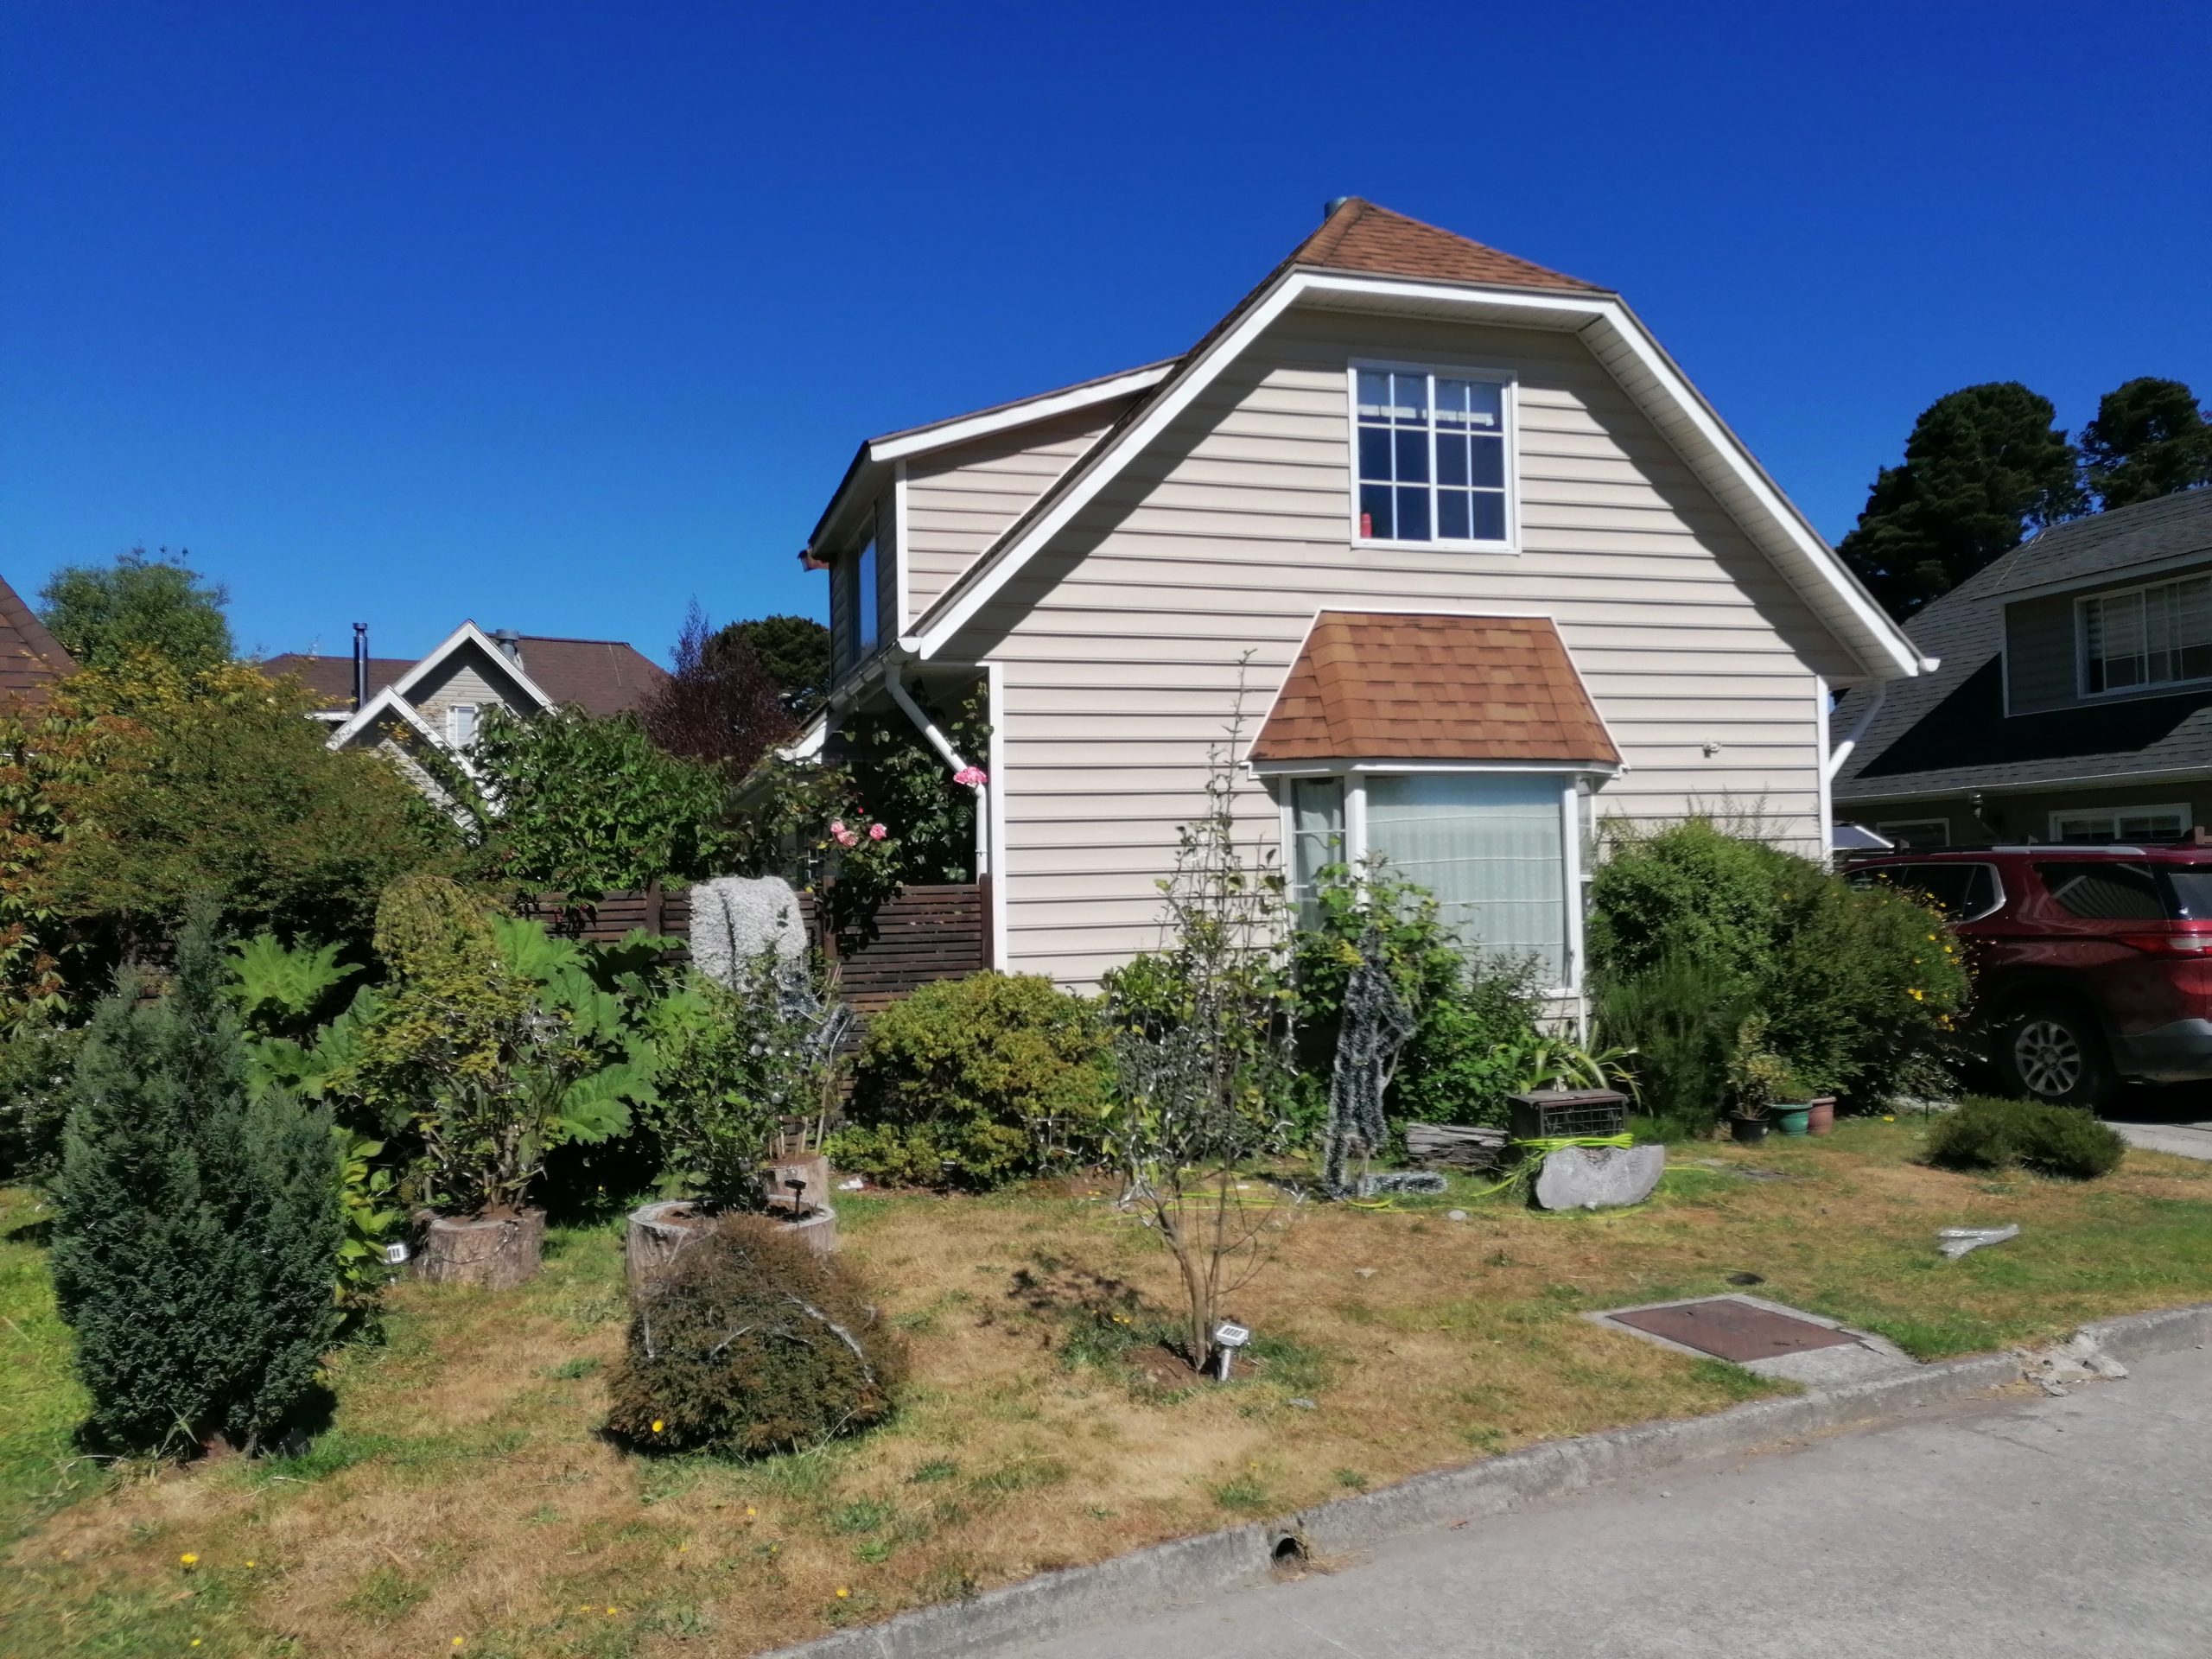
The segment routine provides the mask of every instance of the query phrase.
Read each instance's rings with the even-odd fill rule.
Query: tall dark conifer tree
[[[2145,377],[2126,382],[2101,397],[2096,416],[2082,431],[2082,446],[2088,485],[2107,511],[2185,490],[2212,485],[2212,428],[2190,387],[2182,381]]]

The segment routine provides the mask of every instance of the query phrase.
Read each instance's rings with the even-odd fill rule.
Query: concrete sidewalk
[[[2106,1120],[2131,1146],[2212,1162],[2212,1119],[2196,1122],[2140,1121],[2114,1116]]]
[[[2003,1395],[1783,1452],[1666,1474],[1409,1537],[1296,1580],[1219,1595],[1179,1612],[1139,1608],[1110,1627],[1003,1651],[1042,1659],[1128,1654],[1154,1659],[1450,1659],[1492,1655],[1523,1659],[1732,1659],[1815,1654],[1832,1659],[2026,1659],[2094,1653],[2202,1657],[2212,1647],[2212,1349],[2144,1357],[2126,1381],[2083,1385],[2068,1398]]]

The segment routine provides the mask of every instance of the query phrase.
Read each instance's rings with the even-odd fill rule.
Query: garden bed
[[[100,1468],[75,1452],[68,1431],[81,1409],[48,1293],[35,1211],[22,1193],[0,1201],[0,1624],[22,1652],[353,1656],[449,1653],[601,1656],[758,1651],[833,1628],[1543,1440],[1725,1406],[1768,1386],[1737,1370],[1626,1340],[1579,1317],[1591,1309],[1722,1292],[1748,1272],[1767,1296],[1879,1333],[1927,1358],[2059,1334],[2083,1319],[2212,1297],[2212,1168],[2136,1151],[2113,1177],[2088,1185],[1943,1173],[1917,1165],[1918,1125],[1861,1121],[1822,1141],[1677,1147],[1660,1198],[1635,1211],[1551,1217],[1454,1192],[1377,1211],[1309,1211],[1284,1236],[1278,1261],[1230,1306],[1258,1334],[1231,1385],[1180,1380],[1152,1352],[1173,1325],[1166,1258],[1098,1183],[994,1198],[844,1198],[846,1255],[868,1273],[913,1346],[914,1386],[897,1421],[865,1437],[760,1463],[625,1456],[601,1440],[605,1375],[625,1331],[619,1222],[553,1232],[540,1280],[492,1294],[410,1284],[393,1293],[385,1343],[338,1356],[334,1425],[301,1456],[168,1470]],[[2016,1223],[2019,1238],[1948,1262],[1933,1249],[1938,1227]]]

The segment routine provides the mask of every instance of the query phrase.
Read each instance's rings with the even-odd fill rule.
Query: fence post
[[[662,879],[657,876],[649,880],[644,893],[645,917],[644,921],[645,931],[658,937],[663,931],[664,906]]]

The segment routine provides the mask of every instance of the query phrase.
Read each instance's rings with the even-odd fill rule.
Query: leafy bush
[[[204,916],[189,926],[178,949],[174,988],[156,1004],[137,1006],[137,985],[126,978],[98,1010],[79,1058],[60,1179],[52,1267],[59,1306],[75,1331],[78,1368],[92,1401],[90,1427],[97,1440],[139,1450],[193,1449],[218,1440],[255,1450],[307,1396],[339,1318],[332,1287],[342,1233],[338,1146],[325,1113],[303,1109],[288,1093],[249,1089],[243,1039],[224,995],[220,957]]]
[[[1096,1158],[1109,1085],[1104,1024],[1096,1003],[1059,990],[1046,977],[986,972],[924,986],[872,1020],[859,1057],[850,1112],[853,1127],[834,1135],[829,1152],[836,1165],[891,1180],[976,1190]]]
[[[783,1224],[760,1217],[733,1216],[688,1245],[670,1273],[648,1293],[634,1313],[626,1358],[609,1376],[609,1432],[642,1450],[711,1449],[753,1456],[788,1449],[871,1426],[890,1417],[906,1366],[904,1345],[872,1307],[853,1271],[834,1257],[819,1255]]]
[[[2039,1102],[1974,1097],[1937,1120],[1929,1131],[1927,1156],[1937,1166],[1961,1170],[1995,1170],[2018,1166],[2044,1175],[2084,1181],[2110,1173],[2121,1161],[2126,1144],[2118,1133],[2082,1109]]]
[[[45,1185],[60,1172],[64,1130],[77,1057],[84,1039],[84,1030],[28,1022],[10,1037],[0,1040],[0,1179]]]
[[[1808,1090],[1866,1100],[1927,1086],[1967,994],[1965,973],[1939,914],[1900,893],[1854,889],[1819,864],[1697,819],[1650,833],[1620,836],[1593,880],[1588,947],[1607,1040],[1638,1047],[1646,1085],[1671,1105],[1654,1109],[1689,1126],[1702,1098],[1719,1109],[1713,1057],[1726,1053],[1743,1018],[1754,1014],[1766,1020],[1766,1043]]]
[[[763,1201],[762,1165],[774,1154],[784,1118],[813,1115],[824,1105],[835,1057],[824,1052],[822,1006],[806,981],[804,967],[779,962],[773,949],[739,965],[733,987],[698,976],[658,1004],[651,1017],[658,1057],[654,1099],[645,1116],[660,1138],[670,1185],[716,1209],[753,1207]]]
[[[1384,1109],[1394,1126],[1409,1121],[1502,1126],[1507,1121],[1507,1096],[1522,1088],[1533,1046],[1540,1039],[1536,963],[1471,957],[1440,922],[1433,897],[1416,885],[1394,880],[1378,859],[1357,871],[1340,865],[1320,872],[1311,923],[1295,937],[1293,963],[1300,1064],[1298,1128],[1309,1138],[1324,1122],[1344,988],[1359,959],[1358,941],[1369,925],[1378,925],[1396,987],[1415,1011],[1416,1027],[1400,1054]]]

